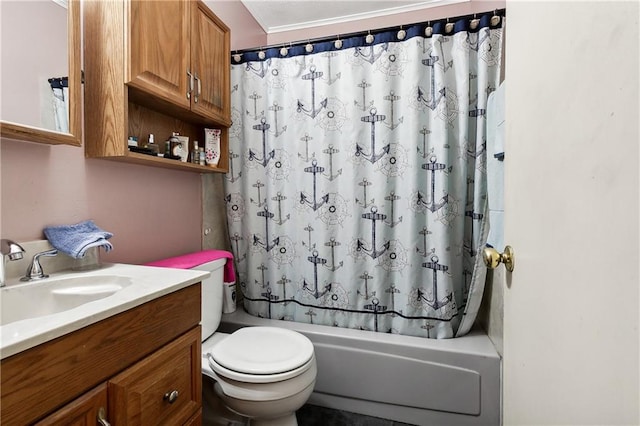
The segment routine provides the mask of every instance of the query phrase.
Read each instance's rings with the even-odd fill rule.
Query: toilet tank
[[[206,250],[202,251],[151,262],[144,264],[150,266],[200,270],[210,272],[210,277],[202,280],[201,291],[201,312],[202,342],[209,337],[216,331],[220,323],[223,309],[224,279],[224,268],[228,259],[225,255],[231,256],[230,253],[218,250]]]
[[[202,342],[210,336],[216,331],[220,323],[222,314],[223,292],[223,269],[227,259],[222,258],[207,262],[190,269],[201,270],[210,272],[210,277],[202,280],[201,291],[201,310]]]

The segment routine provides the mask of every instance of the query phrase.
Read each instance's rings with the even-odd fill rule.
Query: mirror
[[[13,0],[1,0],[0,5],[1,32],[1,82],[2,104],[0,110],[0,136],[8,138],[50,144],[81,145],[81,113],[80,12],[80,0],[39,0],[35,1]],[[53,87],[58,87],[62,77],[68,77],[68,90],[56,89],[56,97]]]

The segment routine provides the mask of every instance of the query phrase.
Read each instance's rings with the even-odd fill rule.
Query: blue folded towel
[[[44,234],[53,247],[74,258],[82,258],[88,249],[95,247],[103,247],[107,253],[113,248],[111,243],[106,240],[114,235],[99,228],[91,219],[74,225],[51,226],[44,229]]]

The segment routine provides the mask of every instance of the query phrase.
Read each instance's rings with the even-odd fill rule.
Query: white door
[[[515,269],[504,290],[504,355],[503,420],[505,425],[590,425],[640,425],[639,362],[639,276],[638,272],[639,132],[638,2],[531,2],[507,1],[506,76],[505,242],[515,249]]]

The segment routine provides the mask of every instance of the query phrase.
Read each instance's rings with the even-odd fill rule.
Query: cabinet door
[[[99,414],[105,420],[109,420],[106,416],[107,400],[107,384],[103,384],[79,397],[62,408],[35,424],[35,426],[63,425],[68,426],[95,426],[98,422]]]
[[[194,1],[192,7],[191,48],[191,63],[196,81],[192,100],[191,109],[200,115],[213,119],[221,125],[230,126],[230,32],[228,27],[212,13],[202,1]]]
[[[153,1],[130,0],[128,4],[128,74],[125,80],[129,86],[144,90],[172,103],[188,107],[190,103],[189,76],[190,52],[189,48],[191,0]]]
[[[183,426],[201,426],[202,424],[202,410],[199,410],[197,414],[187,421]]]
[[[200,347],[201,332],[199,326],[180,337],[110,380],[108,384],[109,398],[109,417],[114,425],[183,425],[201,409],[202,391]]]

